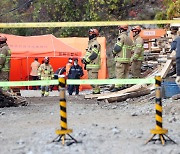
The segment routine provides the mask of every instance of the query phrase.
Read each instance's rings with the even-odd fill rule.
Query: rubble
[[[28,105],[28,103],[26,99],[26,98],[16,95],[13,94],[13,93],[6,91],[7,92],[1,91],[0,92],[0,108],[7,107],[13,107],[24,106]]]

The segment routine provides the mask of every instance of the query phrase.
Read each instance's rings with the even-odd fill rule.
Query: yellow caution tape
[[[67,79],[67,84],[70,85],[88,84],[100,85],[103,84],[153,84],[155,83],[155,79],[153,78],[148,78],[144,79],[85,79],[81,80],[75,79]]]
[[[116,26],[125,24],[132,25],[152,24],[173,24],[171,23],[175,24],[180,23],[180,20],[140,20],[138,21],[133,20],[129,21],[92,21],[74,22],[39,22],[21,23],[0,23],[0,28],[35,28],[40,27],[38,28],[47,27],[86,27],[103,26]]]
[[[59,84],[58,80],[39,80],[35,81],[14,81],[4,82],[0,82],[0,87],[13,87],[16,86],[14,87],[19,86],[31,86],[46,85],[58,85]]]
[[[94,84],[98,85],[103,84],[152,84],[150,83],[154,84],[155,83],[155,79],[153,78],[147,78],[145,79],[80,79],[82,80],[76,79],[67,79],[67,84],[70,85],[88,84]],[[59,83],[59,81],[57,80],[39,80],[37,81],[14,81],[4,82],[0,82],[0,87],[5,87],[22,86],[30,86],[47,85],[58,85]]]

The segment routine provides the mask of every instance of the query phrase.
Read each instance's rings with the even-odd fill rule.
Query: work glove
[[[177,85],[179,85],[180,87],[180,76],[177,76],[175,81]]]

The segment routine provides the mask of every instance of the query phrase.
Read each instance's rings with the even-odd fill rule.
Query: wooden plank
[[[133,98],[146,95],[149,94],[150,94],[151,90],[147,88],[143,87],[142,88],[137,91],[136,91],[129,93],[124,94],[121,96],[107,98],[108,102],[111,103],[118,101],[119,102],[126,100],[128,98]]]
[[[122,94],[127,93],[134,91],[136,91],[143,87],[147,87],[147,86],[145,83],[144,85],[140,84],[139,85],[135,85],[129,88],[116,92],[110,93],[105,95],[103,94],[100,96],[98,96],[97,100],[101,100],[106,99],[110,97],[117,97],[117,96]],[[152,77],[156,75],[157,73],[158,71],[159,73],[160,68],[155,68],[157,69],[153,70],[154,71],[147,76],[148,77]]]
[[[139,85],[135,85],[129,88],[127,88],[123,90],[115,92],[112,92],[108,94],[103,94],[97,98],[97,100],[101,100],[106,99],[112,97],[117,97],[122,95],[123,94],[131,92],[136,91],[143,87],[146,87],[146,85],[138,84]]]

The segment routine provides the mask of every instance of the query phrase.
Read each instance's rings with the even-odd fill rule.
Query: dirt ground
[[[163,100],[163,127],[168,129],[168,136],[178,143],[178,145],[167,142],[163,147],[159,141],[147,143],[149,144],[144,144],[152,135],[149,130],[155,128],[155,98],[151,96],[145,96],[134,99],[129,99],[123,102],[119,102],[110,104],[104,101],[98,101],[95,99],[84,100],[84,93],[82,93],[78,96],[67,96],[67,108],[68,128],[73,129],[73,133],[70,134],[77,140],[83,143],[73,144],[69,146],[60,144],[62,142],[49,142],[56,138],[55,130],[60,129],[59,104],[58,91],[55,96],[43,97],[29,97],[26,99],[30,102],[28,106],[5,108],[0,108],[0,154],[61,154],[59,153],[68,154],[142,154],[180,154],[180,101],[169,99]],[[40,92],[26,91],[26,96],[32,94],[36,94],[40,95]]]

